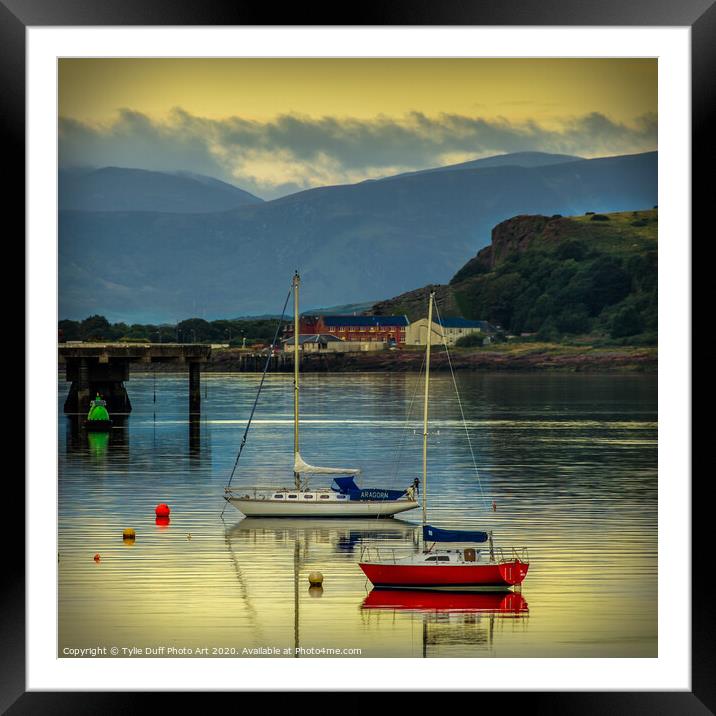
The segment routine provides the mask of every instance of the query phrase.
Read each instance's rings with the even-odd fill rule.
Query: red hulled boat
[[[529,563],[526,549],[512,550],[512,554],[506,558],[501,551],[495,549],[491,532],[438,529],[427,524],[427,444],[431,338],[432,330],[428,330],[426,346],[424,411],[423,418],[423,552],[403,558],[383,558],[379,550],[375,558],[362,558],[359,565],[367,577],[375,587],[398,589],[416,589],[462,591],[504,591],[522,583],[528,571]],[[427,326],[433,326],[434,293],[430,293]],[[471,545],[489,542],[489,550],[476,549]],[[451,548],[435,546],[450,542]],[[442,325],[439,315],[437,324]]]
[[[467,590],[504,591],[522,583],[528,571],[529,563],[526,550],[507,558],[491,546],[488,552],[470,547],[456,547],[458,543],[492,542],[491,535],[483,532],[442,530],[426,525],[423,530],[424,551],[404,558],[373,559],[361,561],[359,565],[374,587],[401,589],[421,589],[458,591]],[[447,549],[434,547],[439,542],[450,542],[456,546]]]

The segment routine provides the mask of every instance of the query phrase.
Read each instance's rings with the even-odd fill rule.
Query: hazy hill
[[[397,178],[422,174],[450,171],[459,171],[467,169],[495,167],[500,166],[516,166],[525,168],[543,166],[583,160],[580,156],[537,152],[516,152],[507,154],[492,156],[460,163],[400,174],[382,178],[376,181],[385,181]]]
[[[192,315],[207,317],[279,313],[295,268],[302,272],[302,307],[364,303],[369,297],[396,295],[428,283],[446,283],[459,267],[490,241],[490,230],[498,223],[517,214],[580,214],[589,210],[604,212],[652,206],[657,200],[657,155],[647,154],[558,163],[547,166],[480,166],[453,171],[425,172],[382,181],[313,189],[268,202],[250,204],[230,211],[201,214],[150,212],[60,212],[60,317],[74,318],[99,313],[115,320],[151,322]]]
[[[59,210],[106,211],[206,212],[224,211],[248,204],[261,203],[261,199],[236,187],[213,178],[186,172],[172,173],[113,167],[96,169],[61,169],[59,173]]]

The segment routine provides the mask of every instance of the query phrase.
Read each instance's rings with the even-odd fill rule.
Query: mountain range
[[[448,282],[457,268],[490,242],[491,228],[517,214],[582,214],[587,211],[608,212],[648,208],[657,203],[657,152],[595,159],[528,152],[496,157],[348,185],[314,188],[267,202],[213,178],[114,168],[60,173],[59,257],[60,267],[60,318],[81,318],[94,313],[129,322],[172,321],[194,315],[209,319],[226,316],[280,313],[295,268],[302,276],[301,306],[360,304],[382,296],[394,296],[420,285]]]
[[[225,182],[209,177],[188,172],[170,173],[137,169],[107,167],[99,169],[61,169],[59,173],[59,210],[102,211],[141,211],[195,213],[205,213],[228,210],[249,204],[262,203],[262,199]]]

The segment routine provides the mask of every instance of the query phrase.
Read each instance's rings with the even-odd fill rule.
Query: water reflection
[[[244,518],[227,530],[227,541],[231,547],[244,543],[257,544],[269,541],[280,544],[299,542],[312,550],[323,549],[339,555],[350,557],[355,550],[363,544],[370,545],[376,541],[383,545],[413,548],[418,545],[419,530],[416,524],[395,520],[367,519],[302,519],[280,518]]]
[[[528,605],[521,593],[476,593],[432,592],[421,590],[399,590],[373,589],[363,601],[362,608],[366,613],[366,619],[399,618],[406,611],[421,621],[422,657],[437,655],[429,653],[430,647],[461,647],[478,646],[489,651],[493,649],[496,621],[503,619],[522,620],[521,627],[526,630]],[[370,614],[374,610],[384,614]]]
[[[127,415],[112,415],[112,427],[105,431],[87,431],[85,416],[69,415],[63,418],[65,426],[65,449],[68,454],[88,455],[94,458],[105,458],[110,449],[120,450],[129,448],[130,428],[131,417]],[[195,461],[208,457],[210,452],[210,441],[205,433],[202,441],[202,421],[207,422],[200,416],[192,415],[186,420],[187,428],[187,454]],[[151,423],[145,418],[138,416],[134,418],[136,424],[144,428],[151,424],[151,449],[160,449],[158,430],[162,431],[165,426],[158,423],[156,413],[152,413]],[[145,450],[148,446],[144,444],[138,449]]]
[[[201,416],[196,414],[191,414],[189,418],[189,453],[192,458],[197,458],[201,456]]]
[[[404,590],[372,589],[363,602],[363,609],[383,609],[416,611],[430,613],[445,612],[450,613],[475,612],[511,615],[520,615],[528,611],[528,605],[522,594],[517,592],[503,593],[469,593],[417,590]]]
[[[357,579],[356,560],[361,548],[379,545],[383,548],[413,551],[419,547],[419,526],[394,520],[388,524],[377,520],[372,524],[363,520],[344,521],[268,519],[246,518],[226,530],[226,541],[245,608],[252,614],[255,629],[262,633],[259,616],[266,598],[261,588],[266,585],[271,566],[265,559],[274,562],[273,579],[278,579],[291,592],[292,644],[294,657],[301,655],[301,649],[314,642],[302,639],[301,608],[309,605],[305,599],[320,599],[343,588],[341,566],[346,564],[352,583]],[[527,602],[520,593],[451,593],[374,589],[356,604],[363,613],[361,620],[366,631],[381,626],[381,619],[404,619],[405,627],[402,631],[412,635],[417,619],[421,630],[422,655],[427,656],[431,647],[462,647],[471,650],[477,645],[489,651],[493,647],[496,619],[524,619],[528,612]],[[326,579],[325,587],[309,586],[306,576],[312,570],[322,571]],[[333,603],[326,603],[322,616],[335,624],[340,620]],[[257,605],[252,605],[249,596],[258,593]]]
[[[462,399],[480,476],[476,479],[449,376],[438,373],[433,381],[429,520],[438,526],[493,530],[498,545],[529,544],[531,565],[524,587],[530,613],[422,607],[414,601],[371,607],[375,595],[357,564],[364,543],[409,552],[419,548],[419,512],[390,521],[240,520],[237,511],[226,510],[222,522],[223,494],[254,398],[259,375],[206,375],[201,421],[192,427],[187,415],[186,376],[164,374],[156,379],[156,403],[152,375],[133,374],[128,386],[134,412],[104,438],[93,439],[61,411],[67,384],[58,384],[58,512],[59,646],[164,644],[251,647],[359,647],[364,657],[468,656],[551,657],[649,657],[657,654],[657,378],[648,376],[458,374]],[[415,375],[321,374],[304,377],[302,436],[307,458],[325,464],[350,464],[362,469],[361,484],[401,486],[420,473],[420,418],[421,396],[418,391],[411,420],[405,421],[418,382]],[[292,476],[292,426],[291,375],[270,375],[234,483],[238,485],[273,485]],[[171,506],[171,523],[156,525],[154,507],[162,501]],[[325,575],[322,589],[311,588],[307,577],[314,569]],[[126,528],[136,529],[136,540],[129,548],[121,536]]]
[[[387,526],[383,520],[262,519],[258,518],[245,518],[226,530],[226,542],[243,598],[244,604],[254,617],[254,627],[258,629],[257,612],[248,601],[250,573],[263,569],[267,572],[258,572],[254,588],[263,585],[272,566],[267,563],[261,564],[264,554],[274,562],[278,551],[282,556],[291,555],[291,569],[284,572],[281,580],[292,585],[293,599],[293,633],[292,656],[301,657],[301,598],[319,599],[324,596],[324,586],[312,585],[300,576],[310,564],[310,571],[320,571],[328,580],[328,588],[341,588],[340,573],[336,568],[336,562],[348,563],[350,569],[356,566],[355,550],[370,544],[392,545],[404,549],[413,549],[417,546],[418,526],[392,519]]]
[[[77,453],[88,454],[94,458],[101,458],[105,457],[110,447],[124,447],[128,445],[129,433],[127,426],[127,416],[121,415],[112,417],[112,427],[106,431],[95,432],[87,430],[85,417],[78,415],[69,415],[64,418],[65,430],[65,444],[67,453]]]

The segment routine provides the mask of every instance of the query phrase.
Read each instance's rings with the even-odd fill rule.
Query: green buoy
[[[91,401],[86,423],[87,429],[94,431],[106,431],[110,429],[112,424],[109,414],[106,408],[106,403],[98,393],[93,401]]]

